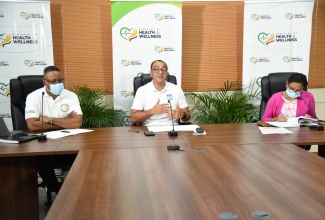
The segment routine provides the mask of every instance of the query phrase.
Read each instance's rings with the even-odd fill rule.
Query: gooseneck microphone
[[[44,102],[44,96],[45,92],[42,92],[42,104],[41,102],[42,110],[42,115],[41,130],[41,134],[38,138],[38,140],[47,140],[47,135],[43,134],[43,127],[44,123],[43,118],[44,108],[43,110]]]
[[[174,124],[173,113],[172,106],[170,100],[168,100],[169,106],[170,104],[171,112],[172,120],[173,130],[168,132],[168,135],[171,136],[178,136],[177,130],[176,132],[174,129]]]
[[[303,98],[299,97],[298,98],[298,99],[303,101],[308,108],[308,109],[312,111],[312,113],[314,113],[316,120],[317,118],[318,124],[320,121],[317,116],[315,111],[311,108],[310,107],[308,104]],[[317,124],[319,125],[310,126],[310,128],[313,128],[315,130],[324,130],[324,126],[322,125]]]

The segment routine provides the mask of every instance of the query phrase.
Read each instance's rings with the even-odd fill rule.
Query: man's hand
[[[179,107],[178,103],[177,102],[176,107],[173,111],[173,117],[174,121],[175,119],[179,119],[183,116],[183,112]],[[172,119],[171,114],[171,112],[168,113],[168,118],[171,119]]]
[[[169,113],[170,111],[170,109],[169,104],[160,104],[160,99],[158,99],[158,100],[154,107],[150,110],[152,115],[157,114]]]
[[[68,118],[75,118],[77,116],[77,112],[73,111],[70,113],[69,114],[67,117]]]
[[[42,123],[42,119],[44,123],[50,123],[51,122],[51,118],[47,116],[42,116],[42,114],[39,118],[39,122],[40,120]]]

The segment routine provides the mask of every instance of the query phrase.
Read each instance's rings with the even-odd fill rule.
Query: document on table
[[[300,117],[289,117],[287,121],[285,122],[277,122],[279,121],[271,122],[266,122],[269,124],[276,127],[283,127],[281,128],[288,127],[298,127],[302,125],[307,126],[316,125],[318,124],[314,123],[318,121],[318,119],[315,119],[303,117],[302,116]]]
[[[48,139],[56,139],[68,136],[79,134],[82,133],[91,132],[94,130],[82,129],[63,129],[65,130],[60,130],[43,133],[46,134]]]
[[[282,127],[258,127],[260,130],[262,134],[292,134],[293,132]]]
[[[171,131],[173,130],[173,126],[149,126],[147,127],[149,131],[158,132]],[[197,125],[176,125],[178,126],[174,126],[174,130],[177,131],[196,131],[194,130],[200,126]]]

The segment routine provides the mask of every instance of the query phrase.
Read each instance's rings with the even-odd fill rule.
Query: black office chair
[[[27,95],[36,90],[44,86],[43,81],[43,75],[27,75],[23,76],[20,76],[16,79],[10,79],[10,93],[11,109],[11,113],[13,126],[13,130],[28,130],[27,125],[25,119],[25,104]],[[52,196],[50,191],[46,190],[47,194],[47,200],[45,204],[48,208],[52,203]],[[44,182],[40,182],[38,186],[46,189]],[[61,181],[63,181],[62,179],[61,177]]]
[[[286,89],[286,83],[291,75],[298,72],[279,72],[275,73],[271,73],[266,76],[262,77],[261,82],[261,93],[262,97],[260,107],[260,112],[259,116],[260,120],[261,120],[264,114],[268,100],[270,99],[272,95],[278,92],[287,90]],[[306,150],[310,150],[311,146],[312,145],[302,145],[298,147],[300,147]],[[306,91],[307,91],[307,86],[302,89]]]
[[[134,96],[135,96],[138,89],[139,88],[144,85],[152,81],[152,78],[150,74],[142,74],[142,75],[135,77],[134,80],[133,84],[134,90]],[[174,84],[177,85],[177,80],[175,76],[174,75],[170,75],[168,74],[166,81]]]
[[[27,130],[27,125],[25,121],[25,104],[27,95],[36,90],[44,86],[43,81],[43,75],[28,75],[24,76],[20,76],[16,79],[11,79],[10,82],[10,91],[11,111],[13,127],[14,130]]]
[[[262,77],[261,82],[261,95],[262,97],[260,107],[259,119],[261,120],[261,119],[264,114],[268,100],[270,99],[272,95],[278,92],[287,90],[286,89],[286,83],[288,79],[293,73],[298,73],[296,72],[279,72],[275,73],[271,73],[266,76]],[[303,88],[306,92],[307,90],[307,86]]]
[[[134,90],[134,96],[135,96],[138,89],[142,86],[152,81],[152,78],[150,74],[142,74],[142,75],[135,77],[134,80],[133,84]],[[166,81],[174,84],[177,85],[177,80],[175,76],[174,75],[170,75],[168,74]],[[181,122],[181,121],[179,118],[177,121],[178,124],[182,125],[193,124],[190,122]],[[141,126],[142,124],[141,122],[139,123],[132,124],[135,126]]]

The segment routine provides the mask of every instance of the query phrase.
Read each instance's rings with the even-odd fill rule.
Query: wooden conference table
[[[201,125],[207,132],[207,136],[196,136],[189,132],[180,132],[178,137],[168,137],[166,132],[158,133],[153,137],[146,137],[142,134],[146,127],[131,127],[132,130],[139,130],[139,133],[127,131],[128,127],[95,129],[91,132],[56,140],[48,140],[44,142],[33,141],[18,145],[0,144],[0,177],[5,189],[0,188],[0,201],[9,201],[1,205],[0,212],[4,219],[37,219],[38,211],[36,180],[35,155],[54,154],[79,153],[65,181],[48,214],[47,219],[218,219],[219,212],[235,212],[242,219],[256,219],[250,215],[252,211],[263,210],[271,213],[271,219],[323,219],[325,215],[325,160],[317,156],[290,144],[325,144],[325,131],[311,131],[307,128],[293,128],[294,134],[286,135],[262,135],[255,124],[224,124],[222,125]],[[179,144],[184,151],[180,152],[166,151],[167,144]]]

